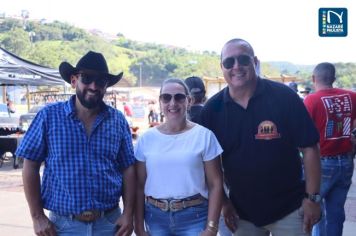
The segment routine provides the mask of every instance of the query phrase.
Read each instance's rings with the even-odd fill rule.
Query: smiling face
[[[254,55],[254,53],[251,47],[247,42],[243,41],[232,41],[234,42],[227,43],[224,47],[221,54],[221,68],[225,79],[231,89],[240,89],[250,85],[255,81],[257,77],[256,72],[256,67],[258,60]]]
[[[77,74],[79,75],[73,75],[71,81],[72,87],[76,89],[76,95],[82,106],[83,106],[88,109],[95,109],[99,107],[103,100],[104,95],[106,91],[107,85],[105,84],[98,83],[94,80],[89,83],[89,81],[84,81],[83,83],[83,78],[81,74]],[[91,74],[90,76],[94,77],[97,76],[99,81],[100,80],[99,75]]]
[[[185,120],[186,118],[187,113],[187,109],[189,102],[189,98],[187,94],[187,92],[183,85],[174,82],[164,83],[161,89],[160,98],[160,106],[164,115],[165,115],[167,121],[171,121],[174,120],[178,121]]]

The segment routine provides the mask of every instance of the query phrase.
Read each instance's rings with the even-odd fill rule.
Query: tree
[[[349,89],[353,89],[356,88],[356,76],[355,78],[356,72],[356,64],[354,63],[337,63],[335,64],[336,70],[336,75],[337,81],[336,79],[335,86],[337,87]]]
[[[29,37],[28,33],[21,28],[15,28],[6,33],[1,42],[1,43],[6,49],[15,54],[21,56],[26,56],[31,46],[30,38]]]
[[[0,33],[5,32],[11,31],[12,29],[17,28],[22,28],[22,22],[19,20],[13,19],[9,18],[11,19],[6,19],[2,22],[0,24]]]
[[[125,79],[135,85],[141,76],[143,85],[148,86],[155,86],[160,85],[163,80],[170,77],[183,78],[194,75],[199,76],[218,77],[222,76],[219,55],[214,52],[205,51],[201,53],[194,53],[183,48],[152,43],[140,42],[126,38],[122,33],[118,33],[115,40],[109,40],[92,34],[68,24],[57,21],[50,23],[26,20],[26,29],[24,30],[22,21],[15,19],[5,19],[0,24],[0,44],[6,49],[13,53],[33,62],[54,68],[58,68],[58,65],[63,61],[67,61],[73,65],[86,53],[90,50],[99,52],[103,54],[107,60],[109,68],[111,73],[116,74],[123,71]],[[261,75],[278,76],[282,73],[292,74],[303,80],[302,84],[309,87],[312,83],[310,78],[313,65],[297,65],[287,62],[261,62]],[[337,80],[335,86],[346,88],[352,88],[356,87],[356,63],[337,63]],[[28,34],[31,33],[32,43]]]
[[[260,67],[260,73],[263,77],[264,75],[267,76],[280,76],[281,73],[280,72],[277,68],[274,67],[270,64],[269,63],[261,62]]]

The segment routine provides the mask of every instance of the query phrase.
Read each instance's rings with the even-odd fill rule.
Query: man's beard
[[[76,92],[77,98],[78,98],[80,102],[84,107],[88,109],[92,109],[96,108],[100,106],[103,100],[104,94],[99,92],[95,92],[96,96],[92,96],[88,99],[85,98],[85,96],[88,90],[86,90],[80,91],[77,87]]]

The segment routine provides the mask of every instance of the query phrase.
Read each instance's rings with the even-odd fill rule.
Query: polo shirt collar
[[[252,99],[259,96],[264,93],[265,89],[265,85],[264,80],[259,77],[258,76],[257,81],[256,88],[253,95],[252,95],[251,99]],[[231,97],[229,93],[229,88],[228,86],[224,88],[223,93],[223,99],[224,103],[226,103],[230,102],[235,103],[235,102]]]
[[[258,76],[257,81],[256,89],[252,97],[253,98],[257,97],[263,94],[264,94],[264,93],[266,89],[266,87],[265,80],[259,77]]]

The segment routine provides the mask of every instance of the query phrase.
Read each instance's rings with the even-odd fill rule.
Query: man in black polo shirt
[[[221,55],[221,67],[228,86],[210,99],[202,110],[201,116],[202,124],[213,131],[217,137],[224,150],[222,157],[225,179],[230,191],[223,208],[226,223],[230,229],[240,236],[249,235],[267,235],[271,233],[275,236],[284,235],[309,235],[311,228],[320,218],[319,194],[320,182],[320,165],[318,143],[319,135],[299,96],[283,84],[259,78],[256,72],[258,61],[251,46],[247,41],[240,39],[232,39],[224,45]],[[302,166],[299,149],[303,155],[305,182],[303,179]]]

